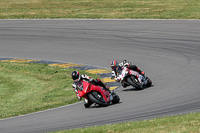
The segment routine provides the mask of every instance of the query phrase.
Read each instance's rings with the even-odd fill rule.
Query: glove
[[[128,62],[124,64],[124,66],[129,68],[131,64]]]
[[[116,77],[115,80],[116,82],[120,82],[121,78],[120,77]]]

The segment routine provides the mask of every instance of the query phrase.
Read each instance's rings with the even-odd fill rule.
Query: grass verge
[[[77,98],[72,88],[71,72],[76,69],[64,69],[57,67],[51,67],[47,64],[27,63],[20,63],[0,62],[0,119],[29,113],[61,106],[77,102]],[[78,70],[81,74],[85,73],[92,77],[97,77],[97,76]]]
[[[0,19],[30,19],[53,18],[88,18],[99,19],[101,18],[112,19],[116,18],[121,19],[200,19],[200,1],[198,0],[139,0],[83,0],[0,0]]]
[[[129,122],[125,123],[111,124],[103,126],[98,126],[86,128],[82,128],[69,130],[53,132],[54,133],[199,133],[200,131],[200,113],[191,113],[193,114],[182,115],[170,117],[159,118],[151,120],[140,121],[136,122]]]

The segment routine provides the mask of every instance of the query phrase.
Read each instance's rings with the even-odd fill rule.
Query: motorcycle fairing
[[[102,87],[94,85],[85,81],[82,80],[76,83],[76,84],[78,88],[78,92],[80,97],[83,97],[87,99],[87,93],[91,92],[92,91],[96,91],[100,92],[106,102],[109,102],[110,100],[109,92],[105,91]]]

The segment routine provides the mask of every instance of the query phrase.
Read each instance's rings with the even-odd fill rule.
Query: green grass
[[[28,19],[63,18],[87,18],[98,19],[102,18],[109,19],[200,19],[200,0],[0,0],[0,19]],[[50,67],[46,64],[15,63],[0,62],[0,118],[5,118],[29,113],[56,107],[76,102],[78,101],[71,87],[72,81],[70,78],[70,74],[74,69],[68,69],[64,70],[57,67]],[[145,121],[122,123],[103,126],[98,126],[89,128],[85,128],[63,131],[59,131],[59,133],[77,132],[86,133],[90,132],[99,133],[153,133],[157,132],[162,133],[196,133],[200,132],[200,112],[186,115],[161,118]],[[91,74],[85,73],[87,74],[91,76]],[[94,74],[92,77],[96,77]],[[82,73],[86,72],[80,71]]]
[[[53,18],[89,18],[98,19],[102,18],[111,19],[117,19],[115,18],[122,19],[200,19],[200,0],[0,0],[0,19],[30,19]]]
[[[54,133],[199,133],[200,131],[200,113],[194,113],[190,114],[184,115],[169,117],[159,118],[151,120],[147,120],[135,122],[120,123],[116,124],[111,124],[103,126],[98,126],[86,128],[82,128],[69,130],[53,132]]]
[[[26,63],[20,63],[0,62],[0,118],[6,118],[10,117],[48,109],[77,102],[78,100],[72,88],[71,72],[76,69],[64,69],[57,67],[51,67],[46,64]],[[103,125],[105,126],[99,126],[61,131],[53,132],[56,133],[153,133],[157,132],[162,133],[200,133],[200,113],[191,113],[193,114],[182,115],[170,117],[159,118],[151,120],[113,124]],[[78,70],[82,74],[84,73],[92,77],[97,78],[97,76]]]
[[[56,107],[73,103],[77,102],[78,100],[72,88],[72,84],[71,73],[75,69],[64,69],[56,67],[51,67],[46,64],[22,63],[18,63],[0,62],[0,118],[5,118],[29,113]],[[98,76],[85,73],[93,77],[97,77]],[[79,72],[82,74],[85,74],[84,70]]]
[[[0,62],[0,118],[5,118],[29,113],[56,107],[69,104],[74,103],[78,101],[76,96],[72,88],[71,72],[76,69],[64,69],[57,67],[51,67],[46,64],[26,63],[20,63]],[[58,131],[53,133],[153,133],[157,132],[162,133],[200,133],[200,113],[191,113],[193,114],[182,115],[170,117],[159,118],[151,120],[113,124],[110,124],[102,126],[98,126],[86,128],[82,128],[63,131]],[[99,78],[96,76],[79,70],[82,75],[84,73],[92,77]]]

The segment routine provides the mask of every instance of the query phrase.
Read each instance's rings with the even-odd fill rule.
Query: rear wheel
[[[106,103],[103,97],[100,92],[94,91],[90,93],[89,92],[88,96],[91,102],[98,104],[101,106],[106,107],[104,106],[108,106],[108,103]]]
[[[112,103],[114,104],[119,103],[120,99],[118,95],[114,92],[112,94],[113,98]]]
[[[139,79],[137,79],[133,76],[127,78],[127,82],[132,86],[136,88],[142,89],[142,84],[137,80]]]
[[[152,85],[152,81],[147,77],[146,76],[147,82],[147,83],[146,87],[150,87]]]

